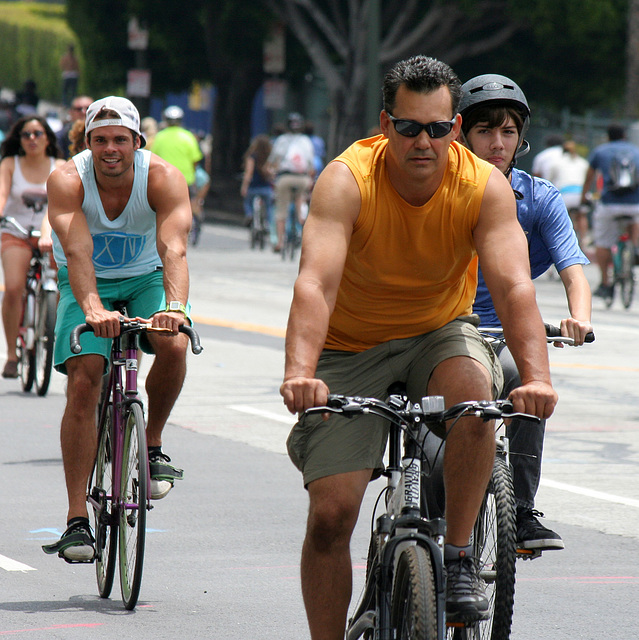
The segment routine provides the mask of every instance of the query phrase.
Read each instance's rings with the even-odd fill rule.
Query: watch
[[[178,301],[172,301],[166,304],[166,311],[168,312],[172,311],[173,312],[181,312],[187,318],[187,310],[184,304]]]

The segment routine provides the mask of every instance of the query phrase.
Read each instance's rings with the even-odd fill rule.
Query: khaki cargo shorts
[[[500,364],[489,344],[483,340],[476,328],[477,316],[468,316],[454,320],[438,330],[420,336],[389,341],[360,353],[324,350],[319,360],[316,375],[327,384],[331,393],[386,399],[389,386],[395,382],[404,382],[410,401],[419,402],[426,392],[430,376],[438,364],[451,357],[467,356],[481,363],[491,375],[493,382],[493,398],[499,397],[503,383],[503,376]],[[383,459],[388,433],[388,422],[376,416],[357,416],[349,419],[332,413],[326,422],[318,414],[303,417],[293,428],[286,442],[290,458],[303,474],[304,485],[326,476],[372,468],[374,478],[378,477],[383,469]]]

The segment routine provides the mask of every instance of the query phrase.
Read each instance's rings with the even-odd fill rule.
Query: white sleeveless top
[[[148,150],[136,150],[134,157],[134,179],[130,198],[121,214],[114,220],[108,220],[98,190],[91,151],[86,150],[72,157],[84,188],[84,198],[82,206],[93,240],[93,261],[96,277],[110,279],[126,278],[147,274],[162,266],[156,244],[156,213],[149,205],[147,197],[148,176],[151,154]],[[54,253],[57,264],[61,266],[67,262],[58,238],[53,233]]]
[[[39,230],[47,210],[46,199],[46,181],[42,183],[32,183],[26,180],[21,170],[20,157],[16,155],[14,161],[14,168],[10,192],[2,215],[12,217],[26,229],[33,228]],[[19,237],[24,237],[15,228],[8,226],[2,232]],[[51,157],[49,173],[55,168],[55,158]],[[39,203],[34,206],[28,206],[27,202],[39,199]]]

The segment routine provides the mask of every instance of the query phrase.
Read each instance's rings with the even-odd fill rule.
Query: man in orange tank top
[[[285,374],[280,394],[291,413],[325,404],[329,392],[384,398],[391,382],[403,381],[413,402],[425,395],[443,395],[447,406],[463,401],[496,398],[502,383],[501,369],[469,317],[476,286],[478,257],[522,378],[522,385],[510,394],[516,410],[548,418],[558,399],[551,385],[545,334],[529,272],[526,240],[517,219],[514,195],[504,175],[454,142],[462,125],[458,110],[462,84],[449,66],[421,55],[396,64],[386,75],[383,88],[384,108],[380,115],[381,136],[357,142],[325,168],[316,184],[304,233],[301,261],[288,323]],[[288,440],[289,455],[302,472],[311,503],[302,555],[302,587],[312,640],[343,639],[351,589],[350,539],[368,482],[380,474],[387,431],[367,415],[345,423],[338,415],[326,421],[305,416],[294,428]],[[444,467],[447,531],[445,558],[447,571],[446,620],[470,623],[487,617],[488,605],[468,541],[494,464],[494,425],[469,417],[462,428],[452,430],[447,439]],[[503,246],[509,246],[507,269],[502,262]]]

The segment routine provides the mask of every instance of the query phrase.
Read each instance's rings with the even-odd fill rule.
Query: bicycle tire
[[[52,373],[53,357],[54,336],[57,302],[57,295],[55,291],[49,291],[41,290],[38,296],[37,309],[38,309],[35,342],[35,362],[34,377],[37,396],[45,396],[48,390]]]
[[[403,551],[399,558],[394,578],[391,605],[391,625],[396,631],[395,639],[400,640],[437,640],[437,610],[436,589],[433,569],[430,554],[421,546],[410,546]]]
[[[119,562],[121,594],[126,609],[131,610],[137,603],[141,586],[145,545],[147,502],[149,479],[148,454],[146,441],[144,416],[140,404],[134,403],[128,407],[125,416],[125,431],[123,449],[121,485],[121,498],[122,502],[119,506]]]
[[[620,293],[623,306],[627,309],[631,307],[634,293],[634,277],[633,270],[635,259],[635,253],[634,246],[629,242],[625,242],[620,250],[619,261],[619,274],[618,278],[620,286]]]
[[[451,637],[457,640],[508,640],[510,636],[514,606],[516,550],[516,506],[510,468],[503,457],[496,456],[489,485],[480,509],[473,533],[473,543],[475,556],[480,564],[479,572],[486,585],[486,594],[489,601],[490,618],[461,629],[456,629]]]
[[[109,405],[106,409],[105,418],[99,430],[99,439],[93,479],[93,487],[90,494],[101,504],[101,511],[94,509],[94,519],[96,543],[96,575],[99,595],[103,598],[108,598],[112,589],[116,565],[118,528],[116,523],[118,514],[114,514],[113,500],[112,432],[113,406]]]
[[[32,349],[27,349],[22,338],[18,336],[18,343],[17,347],[18,355],[18,360],[20,367],[20,377],[23,392],[30,392],[33,386],[35,378],[35,351]]]

